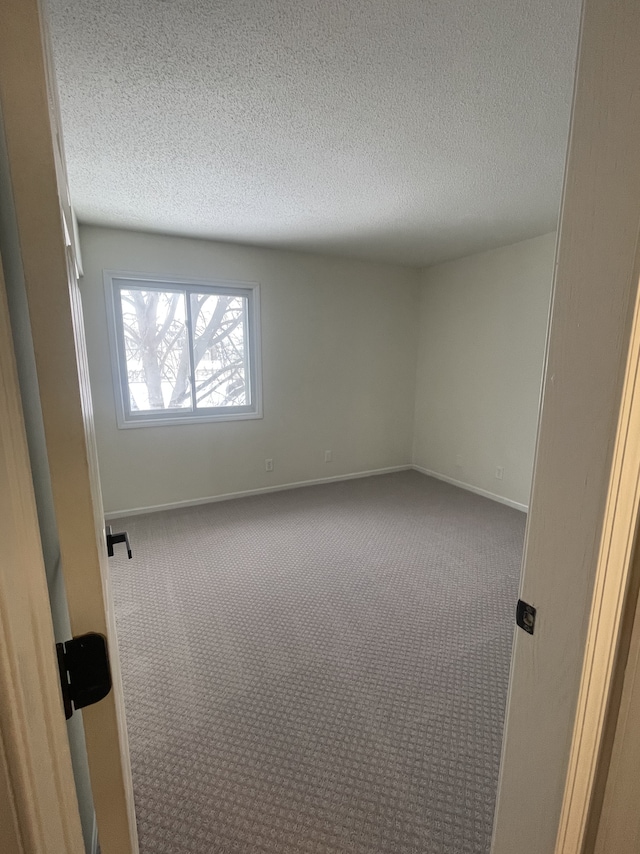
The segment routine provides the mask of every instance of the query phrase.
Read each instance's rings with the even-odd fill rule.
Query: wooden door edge
[[[629,347],[604,518],[603,531],[599,551],[575,721],[555,854],[586,854],[586,846],[591,843],[596,814],[602,801],[601,794],[608,767],[611,745],[607,736],[608,722],[612,714],[616,717],[620,699],[618,684],[624,671],[630,632],[625,632],[625,614],[629,614],[628,599],[637,588],[635,576],[632,572],[640,501],[640,296],[637,285],[640,274],[640,242],[636,242],[636,255],[632,276],[635,292]]]
[[[20,827],[13,789],[11,770],[3,741],[0,733],[0,850],[14,852],[18,854],[27,854],[23,842],[23,837]]]
[[[19,854],[45,854],[54,850],[71,854],[82,854],[84,848],[68,738],[62,707],[54,637],[26,437],[2,267],[0,260],[0,480],[3,484],[0,507],[0,727],[0,820],[2,824],[1,841],[12,845],[1,849]]]
[[[46,10],[41,0],[5,0],[0,3],[0,98],[24,279],[29,310],[44,429],[72,634],[99,631],[109,638],[113,690],[102,701],[86,709],[83,719],[93,798],[102,850],[114,854],[137,854],[138,844],[124,706],[113,616],[108,599],[109,591],[101,570],[106,559],[101,495],[95,490],[97,466],[91,437],[90,394],[82,325],[72,322],[79,313],[78,287],[65,244],[65,213],[68,209],[61,128],[56,106],[55,77],[50,68],[46,32]]]
[[[629,652],[617,667],[616,678],[618,693],[618,703],[610,705],[613,713],[608,716],[607,734],[609,738],[606,766],[597,776],[599,799],[597,813],[593,807],[585,849],[590,854],[607,854],[610,850],[622,854],[636,854],[640,840],[640,819],[637,807],[637,771],[640,760],[640,733],[638,729],[638,717],[640,710],[640,600],[637,595],[640,582],[640,553],[637,533],[633,570],[634,591],[628,598],[625,619],[626,642],[623,648]]]

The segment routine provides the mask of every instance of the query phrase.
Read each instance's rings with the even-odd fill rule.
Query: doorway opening
[[[375,258],[382,238],[342,246],[335,240],[293,251],[298,236],[259,249],[239,230],[233,246],[228,234],[169,236],[147,224],[146,233],[83,211],[78,197],[83,274],[81,285],[105,507],[111,524],[126,524],[135,554],[131,564],[114,556],[111,572],[114,578],[142,845],[169,833],[179,803],[190,802],[210,818],[178,833],[194,851],[227,833],[228,845],[263,839],[265,851],[281,830],[294,850],[325,843],[338,852],[354,844],[365,850],[411,850],[420,844],[489,846],[524,520],[528,498],[553,257],[555,212],[526,240],[491,238],[484,251],[469,255],[469,235],[440,241],[441,257],[392,259],[394,240]],[[103,278],[121,276],[232,287],[261,282],[261,354],[262,418],[151,424],[139,412],[180,409],[122,396],[123,382],[143,384],[151,343],[139,324],[137,344],[119,328],[104,294]],[[224,366],[211,341],[197,362],[198,316],[188,319],[193,293],[166,328],[187,354],[184,382],[193,415],[203,383]],[[74,78],[88,80],[64,62],[68,18],[56,28],[55,3],[52,12],[64,113],[73,114]],[[567,49],[566,111],[556,130],[561,175],[574,57]],[[139,347],[133,380],[117,351],[120,331],[124,344]],[[72,140],[69,156],[72,196],[81,158]],[[97,59],[83,28],[76,57]],[[231,340],[246,376],[255,377],[242,346]],[[185,761],[183,774],[166,784],[177,754]],[[170,348],[155,348],[155,356],[171,372]],[[247,826],[247,811],[264,813],[263,824]],[[425,819],[432,797],[441,807]],[[169,314],[151,329],[157,338]],[[237,752],[255,734],[253,750]],[[163,644],[178,655],[154,654]]]

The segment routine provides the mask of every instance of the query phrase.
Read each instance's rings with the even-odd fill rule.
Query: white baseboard
[[[528,511],[528,506],[472,485],[455,479],[445,475],[414,464],[412,468],[421,473],[490,499],[518,510],[527,513]]]
[[[439,473],[414,464],[407,464],[378,469],[288,483],[200,498],[155,505],[112,511],[104,514],[106,520],[186,507],[206,504],[304,487],[334,482],[344,481],[408,470],[413,470],[498,502],[523,512],[528,512],[528,506],[499,495]]]
[[[395,472],[410,470],[415,467],[410,464],[333,476],[283,484],[195,499],[186,500],[157,505],[112,511],[104,514],[106,520],[186,507],[212,503],[263,494],[328,483],[362,478]]]

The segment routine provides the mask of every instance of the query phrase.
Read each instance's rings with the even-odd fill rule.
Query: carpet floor
[[[122,664],[141,854],[487,854],[490,844],[525,519],[522,513],[411,471],[121,519],[113,524],[128,529],[135,554],[131,562],[120,554],[110,561]]]

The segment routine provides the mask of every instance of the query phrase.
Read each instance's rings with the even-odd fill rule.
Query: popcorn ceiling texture
[[[555,228],[561,191],[578,31],[580,0],[347,0],[77,0],[50,0],[51,26],[59,82],[72,197],[80,220],[99,224],[341,254],[422,266],[547,232]]]

